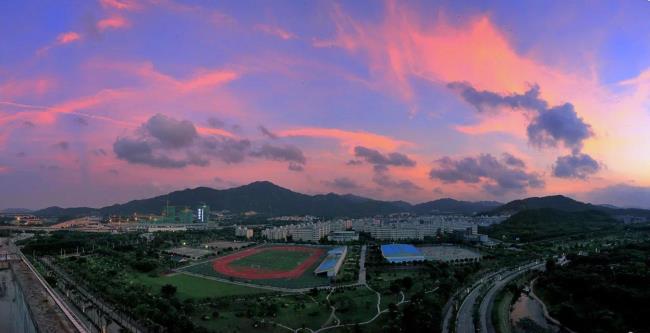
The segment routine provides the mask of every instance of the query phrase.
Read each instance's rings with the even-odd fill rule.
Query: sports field
[[[232,262],[229,264],[234,267],[245,267],[262,269],[272,271],[286,271],[294,268],[306,260],[311,256],[311,253],[304,251],[291,251],[279,249],[273,250],[259,252]]]
[[[263,247],[251,248],[213,260],[213,267],[216,272],[229,276],[253,280],[262,279],[297,278],[305,273],[308,268],[319,261],[325,252],[325,249],[317,247],[299,246],[267,246]]]
[[[267,245],[247,249],[224,256],[211,261],[187,267],[182,270],[198,274],[212,276],[235,281],[240,281],[255,284],[289,288],[308,288],[329,284],[327,277],[316,276],[313,272],[326,255],[327,247],[295,245]]]

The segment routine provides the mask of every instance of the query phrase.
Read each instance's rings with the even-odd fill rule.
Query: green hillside
[[[494,225],[487,229],[487,233],[493,238],[506,241],[531,241],[549,238],[600,230],[615,227],[620,224],[605,212],[590,210],[574,212],[569,212],[548,208],[526,210],[516,213],[502,223]]]

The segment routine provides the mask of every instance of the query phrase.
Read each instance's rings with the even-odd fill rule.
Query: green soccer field
[[[265,270],[276,271],[284,271],[293,269],[312,255],[308,252],[279,250],[266,250],[232,262],[231,266],[248,267]]]

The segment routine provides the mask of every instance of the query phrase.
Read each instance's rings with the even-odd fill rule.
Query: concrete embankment
[[[31,271],[26,264],[21,261],[12,262],[11,268],[23,294],[31,315],[31,317],[36,327],[38,332],[51,332],[74,333],[78,331],[70,322],[51,296],[47,292],[35,275]]]
[[[11,270],[6,267],[6,269],[0,269],[0,332],[7,333],[36,333],[36,329],[31,317],[31,314],[25,300],[24,296],[20,287],[15,279],[14,275]]]

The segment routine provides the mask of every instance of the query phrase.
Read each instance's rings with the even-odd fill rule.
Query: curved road
[[[469,292],[462,302],[456,316],[455,332],[459,333],[494,332],[491,320],[491,306],[498,291],[514,278],[532,269],[538,268],[544,265],[534,262],[504,272],[500,271],[488,274],[472,286]],[[492,278],[497,276],[497,280],[490,288],[481,302],[479,310],[481,326],[477,329],[474,324],[474,306],[481,295],[482,287],[492,283]],[[450,332],[451,330],[448,323],[448,319],[446,317],[443,327],[443,332]]]
[[[500,280],[496,281],[492,287],[488,291],[482,301],[479,308],[480,322],[480,332],[496,333],[492,320],[492,311],[495,299],[499,292],[510,282],[525,273],[531,270],[542,268],[545,267],[543,263],[539,264],[531,264],[523,267],[519,270],[509,272],[510,274]]]

